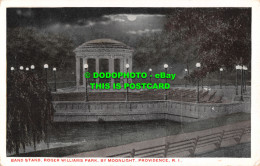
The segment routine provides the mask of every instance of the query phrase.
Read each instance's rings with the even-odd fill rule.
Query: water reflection
[[[246,120],[250,120],[250,114],[244,113],[239,113],[221,117],[197,122],[189,123],[181,123],[170,121],[161,120],[161,121],[130,122],[118,122],[74,123],[55,123],[50,133],[49,138],[49,148],[53,151],[50,153],[43,151],[37,154],[39,156],[61,156],[66,155],[93,150],[136,142],[157,138],[172,135],[185,133],[202,130],[225,125]],[[47,149],[47,145],[43,142],[41,142],[36,147],[37,151]],[[34,151],[32,147],[26,147],[26,152]],[[65,148],[57,149],[54,148],[66,147]]]

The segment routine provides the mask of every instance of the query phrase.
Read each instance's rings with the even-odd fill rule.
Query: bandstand
[[[88,70],[91,74],[91,72],[111,72],[109,73],[116,72],[127,72],[126,64],[129,64],[128,72],[132,72],[132,65],[133,49],[125,44],[121,42],[115,40],[109,39],[95,39],[97,40],[92,40],[84,43],[78,47],[74,50],[75,54],[76,62],[76,84],[77,88],[81,87],[85,87],[86,83],[86,78],[85,80],[84,73],[86,72],[84,68],[84,64],[88,64],[89,68]],[[93,82],[100,83],[100,79],[94,79]],[[109,83],[113,83],[116,81],[112,78]],[[120,83],[127,81],[122,79],[118,81],[122,82]],[[131,82],[131,80],[128,81]]]

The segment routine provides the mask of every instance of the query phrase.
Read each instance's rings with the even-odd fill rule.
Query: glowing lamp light
[[[22,70],[25,68],[22,66],[21,65],[19,69]]]
[[[54,66],[53,71],[56,71],[56,68]]]
[[[220,68],[221,73],[223,70],[223,68]]]
[[[26,67],[26,71],[29,71],[29,67]]]
[[[247,67],[243,65],[243,70],[248,70],[248,68]]]
[[[88,68],[88,64],[84,64],[84,68],[87,69]]]
[[[11,71],[15,70],[14,67],[11,67]]]
[[[149,71],[151,72],[152,70],[150,67]]]
[[[48,69],[49,65],[48,67],[48,64],[44,64],[44,68],[47,69]]]
[[[241,70],[242,68],[242,66],[241,65],[237,65],[236,68],[236,69]]]
[[[188,71],[185,67],[185,72],[187,72]]]
[[[164,68],[167,69],[168,68],[168,64],[164,64]]]
[[[201,65],[198,61],[198,63],[196,63],[196,67],[199,68],[201,67]]]
[[[34,70],[35,68],[35,66],[33,65],[31,65],[31,69]]]
[[[128,64],[126,64],[126,68],[129,68],[131,66]]]

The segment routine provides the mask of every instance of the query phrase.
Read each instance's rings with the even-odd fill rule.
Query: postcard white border
[[[251,118],[252,129],[251,142],[251,158],[181,158],[182,163],[146,163],[145,165],[153,166],[164,165],[189,165],[196,166],[221,165],[225,166],[229,165],[234,166],[249,166],[254,165],[260,166],[260,91],[260,32],[260,0],[183,0],[130,0],[126,1],[120,0],[90,0],[86,1],[80,0],[8,0],[2,0],[0,3],[1,6],[0,11],[0,18],[1,22],[0,31],[0,78],[1,82],[0,95],[0,149],[0,166],[4,166],[19,165],[23,166],[38,165],[65,165],[69,166],[74,165],[110,165],[144,165],[144,163],[79,163],[75,164],[71,163],[11,163],[9,158],[6,157],[6,79],[6,8],[11,7],[251,7],[252,9],[252,97]]]

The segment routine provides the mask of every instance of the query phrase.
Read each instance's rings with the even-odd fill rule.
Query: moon
[[[134,15],[127,15],[127,19],[130,21],[135,21],[136,20],[136,16]]]

